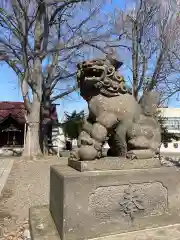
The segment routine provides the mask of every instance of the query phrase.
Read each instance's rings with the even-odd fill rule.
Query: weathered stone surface
[[[137,169],[155,168],[159,168],[161,165],[161,163],[159,159],[152,158],[150,159],[138,159],[130,160],[125,158],[113,157],[106,157],[92,161],[81,161],[68,159],[68,165],[73,168],[77,170],[82,172],[84,171],[103,170],[118,170]]]
[[[44,206],[41,206],[31,207],[29,211],[29,220],[30,228],[31,240],[45,240],[43,239],[52,240],[60,240],[60,237],[58,233],[55,225],[51,216],[48,205]]]
[[[157,120],[154,116],[159,102],[159,93],[155,92],[150,92],[144,93],[139,104],[127,88],[123,76],[120,75],[117,68],[121,66],[115,57],[112,62],[108,60],[108,55],[105,59],[97,59],[85,61],[77,64],[77,80],[80,90],[80,94],[88,103],[89,114],[88,118],[85,122],[82,131],[84,132],[79,135],[77,152],[72,152],[69,158],[73,160],[87,161],[102,157],[102,147],[107,140],[110,147],[108,152],[108,156],[126,157],[137,158],[142,155],[142,150],[150,150],[143,152],[143,158],[147,159],[154,156],[158,153],[161,142],[161,134],[160,127]],[[133,153],[129,150],[135,150]],[[87,151],[88,158],[86,155]]]
[[[125,221],[127,217],[133,219],[133,218],[155,216],[163,215],[167,209],[167,189],[159,182],[152,183],[144,183],[129,185],[114,186],[104,187],[98,187],[89,197],[89,207],[95,217],[101,221],[107,222],[108,220],[115,221],[119,220],[120,222]]]
[[[51,167],[50,194],[50,211],[60,236],[62,240],[78,240],[105,236],[150,228],[163,226],[180,222],[180,171],[176,168],[168,168],[166,167],[147,169],[115,170],[79,172],[69,167],[57,166]]]
[[[180,224],[173,224],[175,225],[170,225],[163,227],[149,229],[133,232],[131,232],[123,234],[111,235],[106,237],[96,238],[92,239],[95,240],[179,240],[180,232]]]
[[[145,93],[144,93],[142,98],[140,99],[140,103],[142,108],[142,112],[147,116],[153,116],[151,115],[156,114],[158,104],[160,100],[160,94],[156,92],[147,92]]]
[[[156,240],[178,240],[180,235],[180,224],[173,224],[175,225],[170,225],[161,227],[148,229],[126,233],[113,235],[109,235],[105,237],[94,238],[91,240],[150,240],[148,239]],[[47,205],[46,212],[43,205],[42,207],[38,207],[38,214],[37,211],[32,211],[31,214],[30,222],[31,222],[31,218],[36,218],[37,216],[36,215],[40,216],[45,220],[43,221],[48,222],[50,216],[48,207]],[[44,230],[43,235],[44,236],[35,234],[34,231],[38,231],[34,227],[32,234],[35,240],[40,240],[44,239],[49,240],[60,240],[60,236],[56,235],[55,236],[49,235],[49,233],[45,231]],[[36,209],[36,206],[35,208],[32,209]],[[52,218],[51,221],[53,222]]]

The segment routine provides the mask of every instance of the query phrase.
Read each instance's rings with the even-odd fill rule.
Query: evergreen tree
[[[65,136],[66,137],[70,138],[71,140],[76,139],[77,139],[79,135],[82,128],[83,123],[85,118],[85,114],[84,111],[82,111],[78,113],[75,111],[73,111],[72,114],[65,113],[66,119],[61,125]]]

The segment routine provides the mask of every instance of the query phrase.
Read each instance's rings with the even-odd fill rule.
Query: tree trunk
[[[137,21],[135,20],[133,21],[132,32],[132,60],[133,76],[133,80],[132,93],[136,100],[138,99],[138,94],[137,90],[138,86],[138,63],[139,61],[138,56],[139,52],[138,37],[138,30]]]
[[[42,154],[42,153],[40,145],[40,113],[41,103],[36,93],[34,93],[33,96],[33,102],[31,107],[31,111],[29,115],[27,117],[27,131],[26,140],[24,146],[23,157],[27,157],[29,158],[39,156],[43,155]]]
[[[50,130],[50,125],[52,125],[51,114],[51,105],[50,96],[51,92],[50,88],[44,86],[43,89],[42,99],[41,114],[41,135],[43,140],[41,148],[42,148],[44,154],[47,155],[49,152],[49,146],[48,140],[50,140],[50,133],[49,128]]]
[[[32,157],[41,156],[42,154],[40,142],[40,117],[41,111],[42,91],[42,83],[43,79],[42,72],[42,64],[41,59],[38,57],[34,59],[33,67],[32,82],[32,88],[33,96],[32,103],[30,107],[29,114],[27,117],[27,125],[28,129],[27,130],[26,141],[24,145],[23,157],[27,157],[31,158]]]

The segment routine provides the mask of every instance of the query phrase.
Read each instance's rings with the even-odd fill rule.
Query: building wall
[[[53,127],[52,132],[52,142],[54,147],[56,147],[60,148],[60,149],[64,147],[65,138],[62,130],[60,127]]]
[[[165,123],[164,125],[166,126],[168,131],[174,133],[175,133],[178,135],[180,135],[180,108],[160,108],[160,113],[162,117],[166,118]],[[171,143],[163,144],[161,145],[160,152],[165,153],[180,153],[180,141],[171,140],[173,141]]]
[[[66,140],[62,129],[61,127],[53,127],[52,132],[52,142],[55,149],[63,150],[65,147]],[[73,148],[77,147],[77,140],[73,140],[72,143]]]

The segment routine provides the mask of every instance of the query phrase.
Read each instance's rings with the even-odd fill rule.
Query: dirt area
[[[12,169],[5,186],[0,198],[0,239],[14,239],[23,239],[22,233],[23,235],[24,229],[28,229],[28,221],[29,207],[36,205],[43,205],[49,203],[49,194],[50,172],[50,166],[56,164],[67,164],[67,159],[61,158],[52,157],[45,160],[29,161],[22,160],[22,159],[15,161]]]
[[[17,158],[14,162],[14,164],[2,193],[0,197],[0,239],[11,240],[22,240],[27,239],[23,237],[26,228],[28,231],[28,216],[30,207],[36,205],[44,205],[49,203],[49,194],[50,172],[50,166],[56,164],[67,164],[67,158],[49,157],[51,158],[41,160],[33,161],[29,161]],[[172,164],[172,163],[164,159],[165,163]],[[178,164],[179,162],[179,156],[178,158]]]

